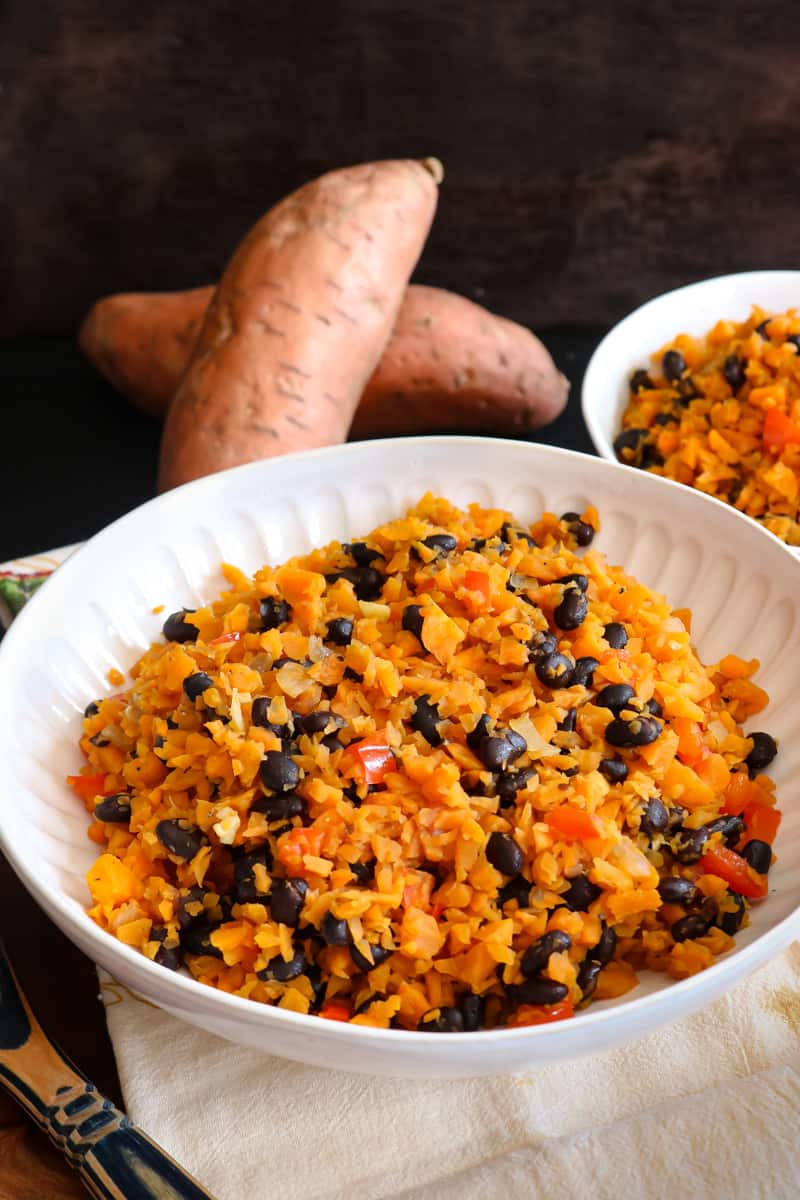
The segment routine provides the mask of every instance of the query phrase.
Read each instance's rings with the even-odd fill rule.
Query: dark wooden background
[[[418,272],[427,282],[458,288],[534,326],[610,323],[645,297],[688,280],[731,269],[796,264],[800,255],[800,223],[796,219],[800,178],[800,59],[797,5],[786,0],[608,0],[191,0],[4,0],[0,6],[0,325],[3,334],[69,333],[92,299],[109,290],[179,287],[213,279],[246,226],[286,191],[333,165],[383,156],[437,154],[448,170],[437,222]]]
[[[786,0],[608,0],[136,0],[0,0],[0,390],[3,442],[0,560],[83,538],[153,493],[158,434],[156,425],[129,407],[81,361],[73,339],[77,323],[95,298],[113,290],[177,288],[212,281],[247,226],[287,191],[328,168],[373,157],[439,155],[447,168],[437,220],[416,277],[466,294],[538,330],[574,384],[568,409],[543,439],[589,449],[578,411],[579,376],[599,332],[648,296],[706,275],[748,268],[797,266],[800,259],[800,26],[797,5]],[[100,1088],[120,1097],[92,966],[53,929],[0,859],[0,930],[36,1011]],[[60,1200],[81,1195],[79,1186],[11,1102],[0,1094],[0,1200]]]

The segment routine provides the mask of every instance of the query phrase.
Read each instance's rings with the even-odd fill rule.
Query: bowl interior
[[[636,310],[616,325],[601,342],[592,357],[585,373],[582,390],[583,415],[595,447],[602,457],[614,461],[613,441],[620,428],[622,415],[629,396],[628,381],[634,369],[650,367],[650,355],[678,334],[702,335],[720,319],[744,320],[754,304],[776,312],[800,305],[800,271],[759,271],[712,278],[659,296]]]
[[[0,647],[0,762],[5,784],[0,802],[0,843],[24,882],[69,936],[113,970],[117,962],[152,995],[154,975],[169,975],[94,926],[83,909],[88,897],[83,875],[95,857],[86,835],[87,817],[63,781],[83,762],[77,747],[82,710],[89,700],[115,690],[106,678],[111,667],[125,671],[159,633],[164,616],[152,610],[162,604],[166,612],[213,597],[223,584],[218,564],[226,560],[249,570],[331,540],[363,534],[433,489],[461,505],[474,501],[511,510],[522,520],[596,503],[603,522],[598,547],[676,605],[694,610],[693,634],[705,661],[713,662],[730,650],[763,662],[757,680],[770,692],[770,707],[754,724],[781,739],[781,751],[774,765],[786,815],[779,835],[769,901],[754,910],[752,926],[740,935],[738,955],[745,956],[760,935],[794,913],[800,899],[800,809],[792,807],[788,783],[800,768],[800,709],[794,702],[796,656],[800,648],[800,601],[796,562],[785,547],[727,507],[680,486],[584,455],[521,443],[475,438],[428,438],[358,444],[249,466],[205,479],[149,503],[105,530],[69,560],[23,612]],[[186,979],[178,986],[195,991],[205,1007],[230,1005],[231,999]],[[671,985],[655,975],[631,998],[608,1002],[599,1008],[635,1003]],[[251,1023],[299,1019],[294,1015],[249,1004]]]

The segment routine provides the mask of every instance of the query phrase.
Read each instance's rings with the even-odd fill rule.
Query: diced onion
[[[277,671],[275,677],[278,684],[284,694],[294,697],[298,696],[310,686],[310,681],[305,670],[300,664],[292,662],[284,665]]]
[[[364,617],[382,621],[388,620],[391,615],[391,610],[388,605],[377,602],[360,600],[358,603],[361,612]]]
[[[237,689],[233,687],[230,705],[230,723],[233,730],[238,733],[244,733],[245,729],[244,724],[241,703]]]
[[[535,757],[545,757],[556,756],[560,754],[560,749],[545,741],[528,716],[524,715],[509,721],[509,726],[525,739],[530,754]]]

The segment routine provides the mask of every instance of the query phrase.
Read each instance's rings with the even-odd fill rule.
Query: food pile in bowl
[[[202,983],[266,1004],[356,1024],[447,1033],[569,1019],[582,1006],[629,992],[644,967],[688,977],[730,949],[752,903],[764,899],[780,815],[767,769],[778,748],[767,732],[744,734],[742,726],[768,699],[752,678],[760,664],[731,655],[704,667],[691,646],[690,617],[607,561],[594,545],[600,521],[595,510],[544,515],[525,529],[508,512],[471,505],[466,513],[429,494],[410,512],[349,543],[336,542],[249,577],[226,565],[227,590],[209,605],[167,615],[161,639],[132,667],[130,687],[87,706],[80,744],[88,763],[70,782],[93,817],[88,834],[101,851],[87,878],[96,923],[165,968],[185,967]]]
[[[793,309],[773,315],[755,306],[746,322],[718,321],[703,338],[680,334],[652,354],[652,367],[637,369],[630,378],[630,397],[613,448],[620,461],[689,485],[726,502],[755,519],[790,546],[800,546],[800,313]]]

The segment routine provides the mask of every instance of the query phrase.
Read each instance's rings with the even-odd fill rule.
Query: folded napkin
[[[258,1200],[271,1195],[286,1200],[490,1200],[557,1196],[569,1200],[629,1200],[676,1195],[692,1200],[793,1200],[800,1195],[800,942],[702,1012],[623,1047],[584,1059],[507,1076],[451,1081],[394,1080],[316,1069],[243,1049],[184,1024],[142,1000],[101,971],[101,991],[128,1113],[221,1200]],[[64,550],[0,570],[0,580],[43,572],[67,556]]]

